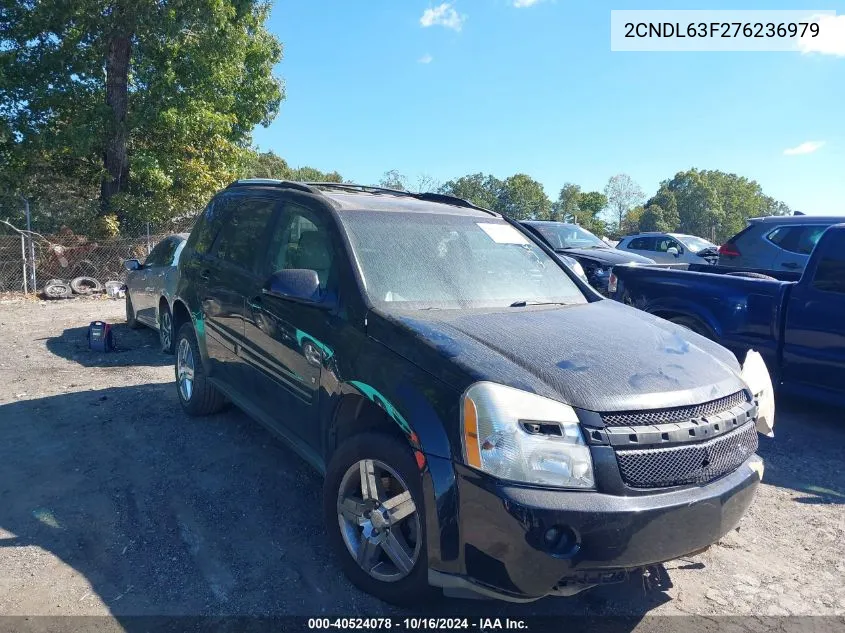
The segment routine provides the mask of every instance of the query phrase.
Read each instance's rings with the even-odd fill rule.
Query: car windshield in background
[[[372,302],[378,306],[411,309],[520,307],[539,304],[584,304],[587,300],[567,273],[541,249],[508,223],[498,219],[447,215],[392,212],[349,212],[341,215],[363,276],[367,294]]]
[[[683,236],[677,236],[677,239],[688,249],[692,252],[695,253],[708,249],[714,249],[718,248],[716,245],[702,238],[685,235]]]
[[[608,246],[600,239],[588,231],[575,225],[557,224],[537,224],[533,225],[554,249],[579,248],[607,248]]]

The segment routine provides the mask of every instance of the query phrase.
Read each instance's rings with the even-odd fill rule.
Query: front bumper
[[[762,472],[762,461],[755,455],[730,474],[708,484],[647,495],[619,496],[590,491],[561,491],[505,484],[461,465],[455,465],[458,491],[459,552],[463,573],[442,573],[434,568],[429,576],[431,584],[452,589],[468,589],[482,595],[514,601],[527,601],[555,593],[570,594],[628,570],[635,570],[697,552],[711,545],[736,526],[751,503]],[[551,552],[543,537],[551,527],[563,528],[573,545]]]

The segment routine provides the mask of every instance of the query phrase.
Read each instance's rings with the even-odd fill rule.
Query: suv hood
[[[632,263],[652,264],[656,262],[649,258],[632,253],[628,253],[623,251],[607,247],[609,248],[569,248],[556,250],[556,252],[568,255],[574,257],[583,257],[591,259],[602,264],[613,265]]]
[[[659,318],[612,301],[606,300],[582,305],[552,308],[544,306],[488,311],[376,311],[367,332],[399,354],[461,390],[478,380],[488,380],[543,395],[583,409],[602,412],[650,409],[698,404],[729,395],[747,387],[739,376],[740,366],[731,352],[708,339]]]

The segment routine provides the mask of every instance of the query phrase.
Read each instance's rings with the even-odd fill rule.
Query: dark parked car
[[[175,368],[179,401],[189,415],[211,414],[229,400],[278,434],[325,476],[323,506],[328,536],[346,573],[358,587],[390,602],[422,604],[434,587],[524,602],[550,594],[569,595],[601,583],[618,581],[648,566],[706,548],[735,526],[753,499],[763,466],[756,454],[758,403],[771,397],[753,386],[768,378],[764,365],[743,369],[729,351],[688,330],[600,296],[515,222],[459,199],[439,194],[414,194],[359,186],[258,180],[235,182],[212,199],[184,248],[173,315],[178,332]]]
[[[801,273],[807,263],[810,254],[822,234],[828,227],[845,221],[845,217],[796,215],[794,216],[773,216],[750,219],[746,228],[719,247],[718,265],[738,269],[754,269],[766,271],[781,271]]]
[[[713,272],[691,272],[650,268],[616,267],[611,287],[615,287],[614,298],[687,327],[723,345],[741,357],[751,348],[758,350],[764,358],[775,381],[783,391],[841,404],[845,401],[845,258],[845,223],[825,229],[799,281],[777,280],[752,272],[748,278],[738,271],[716,274],[730,269],[713,266]]]
[[[654,260],[636,254],[620,252],[580,226],[568,223],[548,221],[523,221],[522,225],[557,253],[571,257],[580,263],[591,286],[603,294],[607,294],[607,285],[612,265],[627,263],[654,264]]]
[[[145,325],[158,331],[162,350],[167,353],[174,353],[174,333],[172,323],[172,305],[178,278],[178,261],[189,234],[174,234],[163,239],[154,247],[142,264],[136,259],[128,259],[124,264],[128,272],[125,285],[126,317],[127,324],[132,328]]]

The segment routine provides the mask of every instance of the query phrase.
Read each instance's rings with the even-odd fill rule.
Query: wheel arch
[[[425,395],[409,389],[381,390],[366,382],[353,380],[343,384],[330,418],[326,436],[326,455],[327,461],[344,440],[363,432],[379,432],[404,440],[418,456],[418,463],[424,460],[424,454],[430,454],[441,457],[450,457],[451,452],[443,421],[427,400]]]

